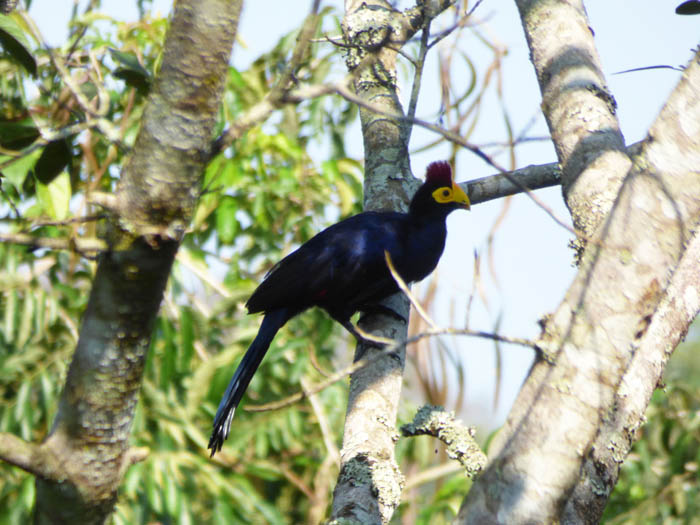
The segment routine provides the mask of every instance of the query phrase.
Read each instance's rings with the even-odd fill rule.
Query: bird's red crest
[[[450,165],[447,161],[437,161],[428,165],[426,175],[426,182],[441,186],[452,186],[452,171]]]

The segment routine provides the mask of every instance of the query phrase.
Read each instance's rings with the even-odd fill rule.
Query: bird
[[[293,317],[314,306],[322,308],[359,341],[378,346],[375,341],[369,340],[349,320],[357,311],[390,310],[377,303],[400,290],[388,267],[385,252],[389,256],[397,272],[406,283],[420,281],[435,269],[444,249],[446,237],[446,218],[454,210],[471,208],[467,194],[455,183],[449,162],[437,161],[427,167],[425,181],[417,190],[406,213],[390,211],[367,211],[345,219],[320,232],[274,265],[247,301],[246,306],[249,314],[262,313],[263,317],[259,330],[235,372],[218,406],[208,447],[212,456],[221,449],[229,433],[235,411],[278,330]]]

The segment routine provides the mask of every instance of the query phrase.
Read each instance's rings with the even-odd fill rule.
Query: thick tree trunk
[[[585,247],[578,275],[556,312],[548,319],[540,343],[549,358],[535,363],[504,427],[492,444],[489,467],[473,486],[460,511],[459,522],[480,524],[507,523],[597,522],[617,475],[617,467],[629,450],[666,357],[699,309],[697,284],[688,279],[696,269],[695,234],[700,216],[700,178],[697,171],[700,161],[700,97],[700,54],[696,55],[631,163],[626,159],[614,116],[614,103],[604,87],[582,5],[576,2],[535,1],[518,3],[543,93],[544,109],[560,159],[565,197]],[[587,515],[581,508],[595,502],[598,508]],[[669,295],[686,285],[682,300]],[[644,379],[644,385],[629,383],[634,379]]]
[[[37,459],[33,468],[26,468],[37,474],[36,523],[103,523],[111,513],[123,473],[136,457],[129,452],[128,438],[152,330],[178,244],[188,223],[198,192],[199,181],[210,144],[242,1],[214,0],[179,0],[166,39],[163,64],[149,99],[133,154],[122,176],[116,198],[108,200],[115,217],[107,240],[112,250],[101,255],[88,306],[81,325],[79,341],[71,364],[50,436],[34,451],[36,458],[51,458],[43,463]]]

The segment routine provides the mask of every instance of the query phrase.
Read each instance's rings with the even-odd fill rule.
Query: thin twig
[[[465,27],[467,19],[470,17],[472,11],[457,19],[457,21],[449,27],[441,31],[441,32],[434,36],[434,38],[428,45],[429,49],[435,46],[440,42],[449,36],[457,29]]]
[[[358,370],[372,364],[381,358],[395,351],[401,346],[411,344],[424,338],[445,335],[463,335],[484,338],[527,347],[538,350],[537,344],[529,339],[508,337],[482,331],[448,328],[441,328],[436,330],[430,330],[402,340],[396,341],[392,344],[387,346],[369,358],[359,360],[332,374],[329,378],[281,400],[259,405],[249,405],[244,407],[245,411],[258,412],[276,410],[292,405],[308,396],[319,392]]]
[[[431,19],[427,17],[425,24],[422,30],[421,41],[418,58],[414,63],[415,69],[410,99],[407,113],[407,117],[411,120],[415,118],[418,98],[422,81],[422,75],[428,49],[428,40],[430,31]],[[404,141],[405,145],[409,143],[413,127],[406,120],[403,125]]]
[[[482,2],[484,0],[477,0],[477,1],[471,9],[467,12],[466,16],[468,17],[472,15]]]
[[[314,412],[321,431],[324,443],[328,454],[336,464],[340,461],[340,453],[334,441],[333,434],[330,428],[330,424],[327,417],[323,406],[320,402],[316,394],[309,394],[308,398]],[[309,385],[307,378],[301,377],[301,385],[304,392],[307,392]]]
[[[9,219],[12,220],[21,220],[21,215],[18,208],[16,206],[9,195],[7,194],[2,186],[1,181],[0,182],[0,194],[4,197],[6,201],[9,205],[16,217],[16,219]]]
[[[62,226],[79,223],[92,222],[106,218],[106,214],[94,214],[90,215],[68,218],[70,219],[51,221],[31,220],[29,224],[32,228],[51,226]],[[21,219],[22,221],[26,221],[26,219]]]
[[[207,284],[222,297],[227,299],[231,297],[230,291],[217,279],[209,272],[206,264],[198,259],[193,258],[188,249],[180,249],[175,259],[181,264],[187,268],[206,284]]]
[[[614,75],[624,74],[626,73],[643,71],[647,70],[662,69],[668,69],[676,71],[684,71],[685,67],[681,66],[677,67],[669,65],[657,65],[653,66],[648,66],[635,68],[614,72],[611,74]]]
[[[121,144],[121,137],[116,128],[108,119],[104,118],[109,110],[109,95],[104,96],[100,91],[98,98],[99,105],[95,108],[83,93],[80,87],[74,80],[67,68],[62,58],[57,55],[48,45],[33,20],[26,12],[22,12],[21,15],[34,37],[46,51],[52,63],[75,99],[87,116],[93,117],[93,122],[90,123],[90,127],[96,127],[106,136],[108,140],[116,144]],[[99,90],[105,90],[98,84],[96,84]]]
[[[81,239],[71,238],[72,239],[39,237],[24,233],[0,233],[0,242],[5,242],[29,246],[37,248],[47,248],[57,250],[65,250],[77,252],[83,255],[98,253],[108,251],[107,243],[102,240],[94,238]]]
[[[392,276],[401,290],[407,297],[422,319],[429,325],[432,330],[439,330],[438,326],[424,309],[411,291],[406,283],[396,270],[390,255],[386,249],[384,253],[387,266]]]
[[[290,91],[290,85],[295,79],[295,71],[299,68],[318,25],[318,11],[321,0],[314,0],[310,14],[306,18],[299,35],[289,63],[276,83],[260,102],[251,107],[242,118],[238,118],[212,145],[209,155],[211,159],[231,144],[244,132],[251,127],[267,118],[272,112],[283,104],[285,100],[285,95]]]
[[[82,122],[66,126],[56,130],[51,130],[50,128],[40,126],[38,127],[40,135],[33,143],[22,150],[13,152],[11,158],[1,163],[0,164],[0,170],[4,169],[14,163],[41,147],[47,145],[48,143],[75,135],[94,126],[94,124],[86,122]],[[36,117],[33,122],[37,123]]]
[[[463,470],[460,464],[456,462],[447,462],[427,469],[420,472],[407,478],[404,488],[404,494],[409,490],[415,487],[432,482],[443,477],[459,472]]]

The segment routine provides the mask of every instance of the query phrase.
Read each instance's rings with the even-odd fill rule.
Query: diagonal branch
[[[288,93],[295,84],[295,74],[304,59],[311,41],[316,31],[318,24],[318,12],[321,0],[314,0],[310,14],[306,17],[299,35],[289,63],[273,87],[260,102],[248,110],[241,118],[237,118],[230,126],[227,131],[214,142],[208,155],[211,159],[229,146],[251,128],[267,119],[274,111],[282,106]]]
[[[642,345],[651,327],[667,328],[665,319],[656,317],[667,315],[665,300],[683,321],[670,334],[671,345],[687,329],[690,316],[698,310],[697,298],[691,311],[680,316],[677,309],[689,307],[666,297],[676,275],[683,269],[690,242],[700,222],[700,180],[696,174],[700,159],[700,136],[694,132],[700,117],[700,55],[698,51],[652,126],[630,170],[622,175],[613,171],[611,177],[622,181],[610,211],[596,233],[600,242],[588,244],[576,277],[559,307],[546,323],[539,343],[556,362],[536,362],[501,432],[493,442],[491,464],[473,486],[459,513],[461,523],[538,523],[560,521],[573,488],[595,492],[597,497],[577,498],[578,502],[607,497],[616,477],[611,464],[630,448],[613,434],[616,429],[636,430],[643,420],[640,402],[656,384],[653,373],[644,376],[653,383],[641,387],[627,383],[637,358],[646,363],[648,357],[639,353],[650,349]],[[605,495],[596,483],[580,479],[582,465],[586,472],[605,468],[597,479],[604,482]],[[632,420],[614,421],[621,405],[630,405]],[[653,343],[671,352],[666,336],[653,335]],[[556,423],[543,432],[542,422],[556,418]],[[601,428],[608,430],[598,441]],[[612,447],[613,453],[602,452]]]

